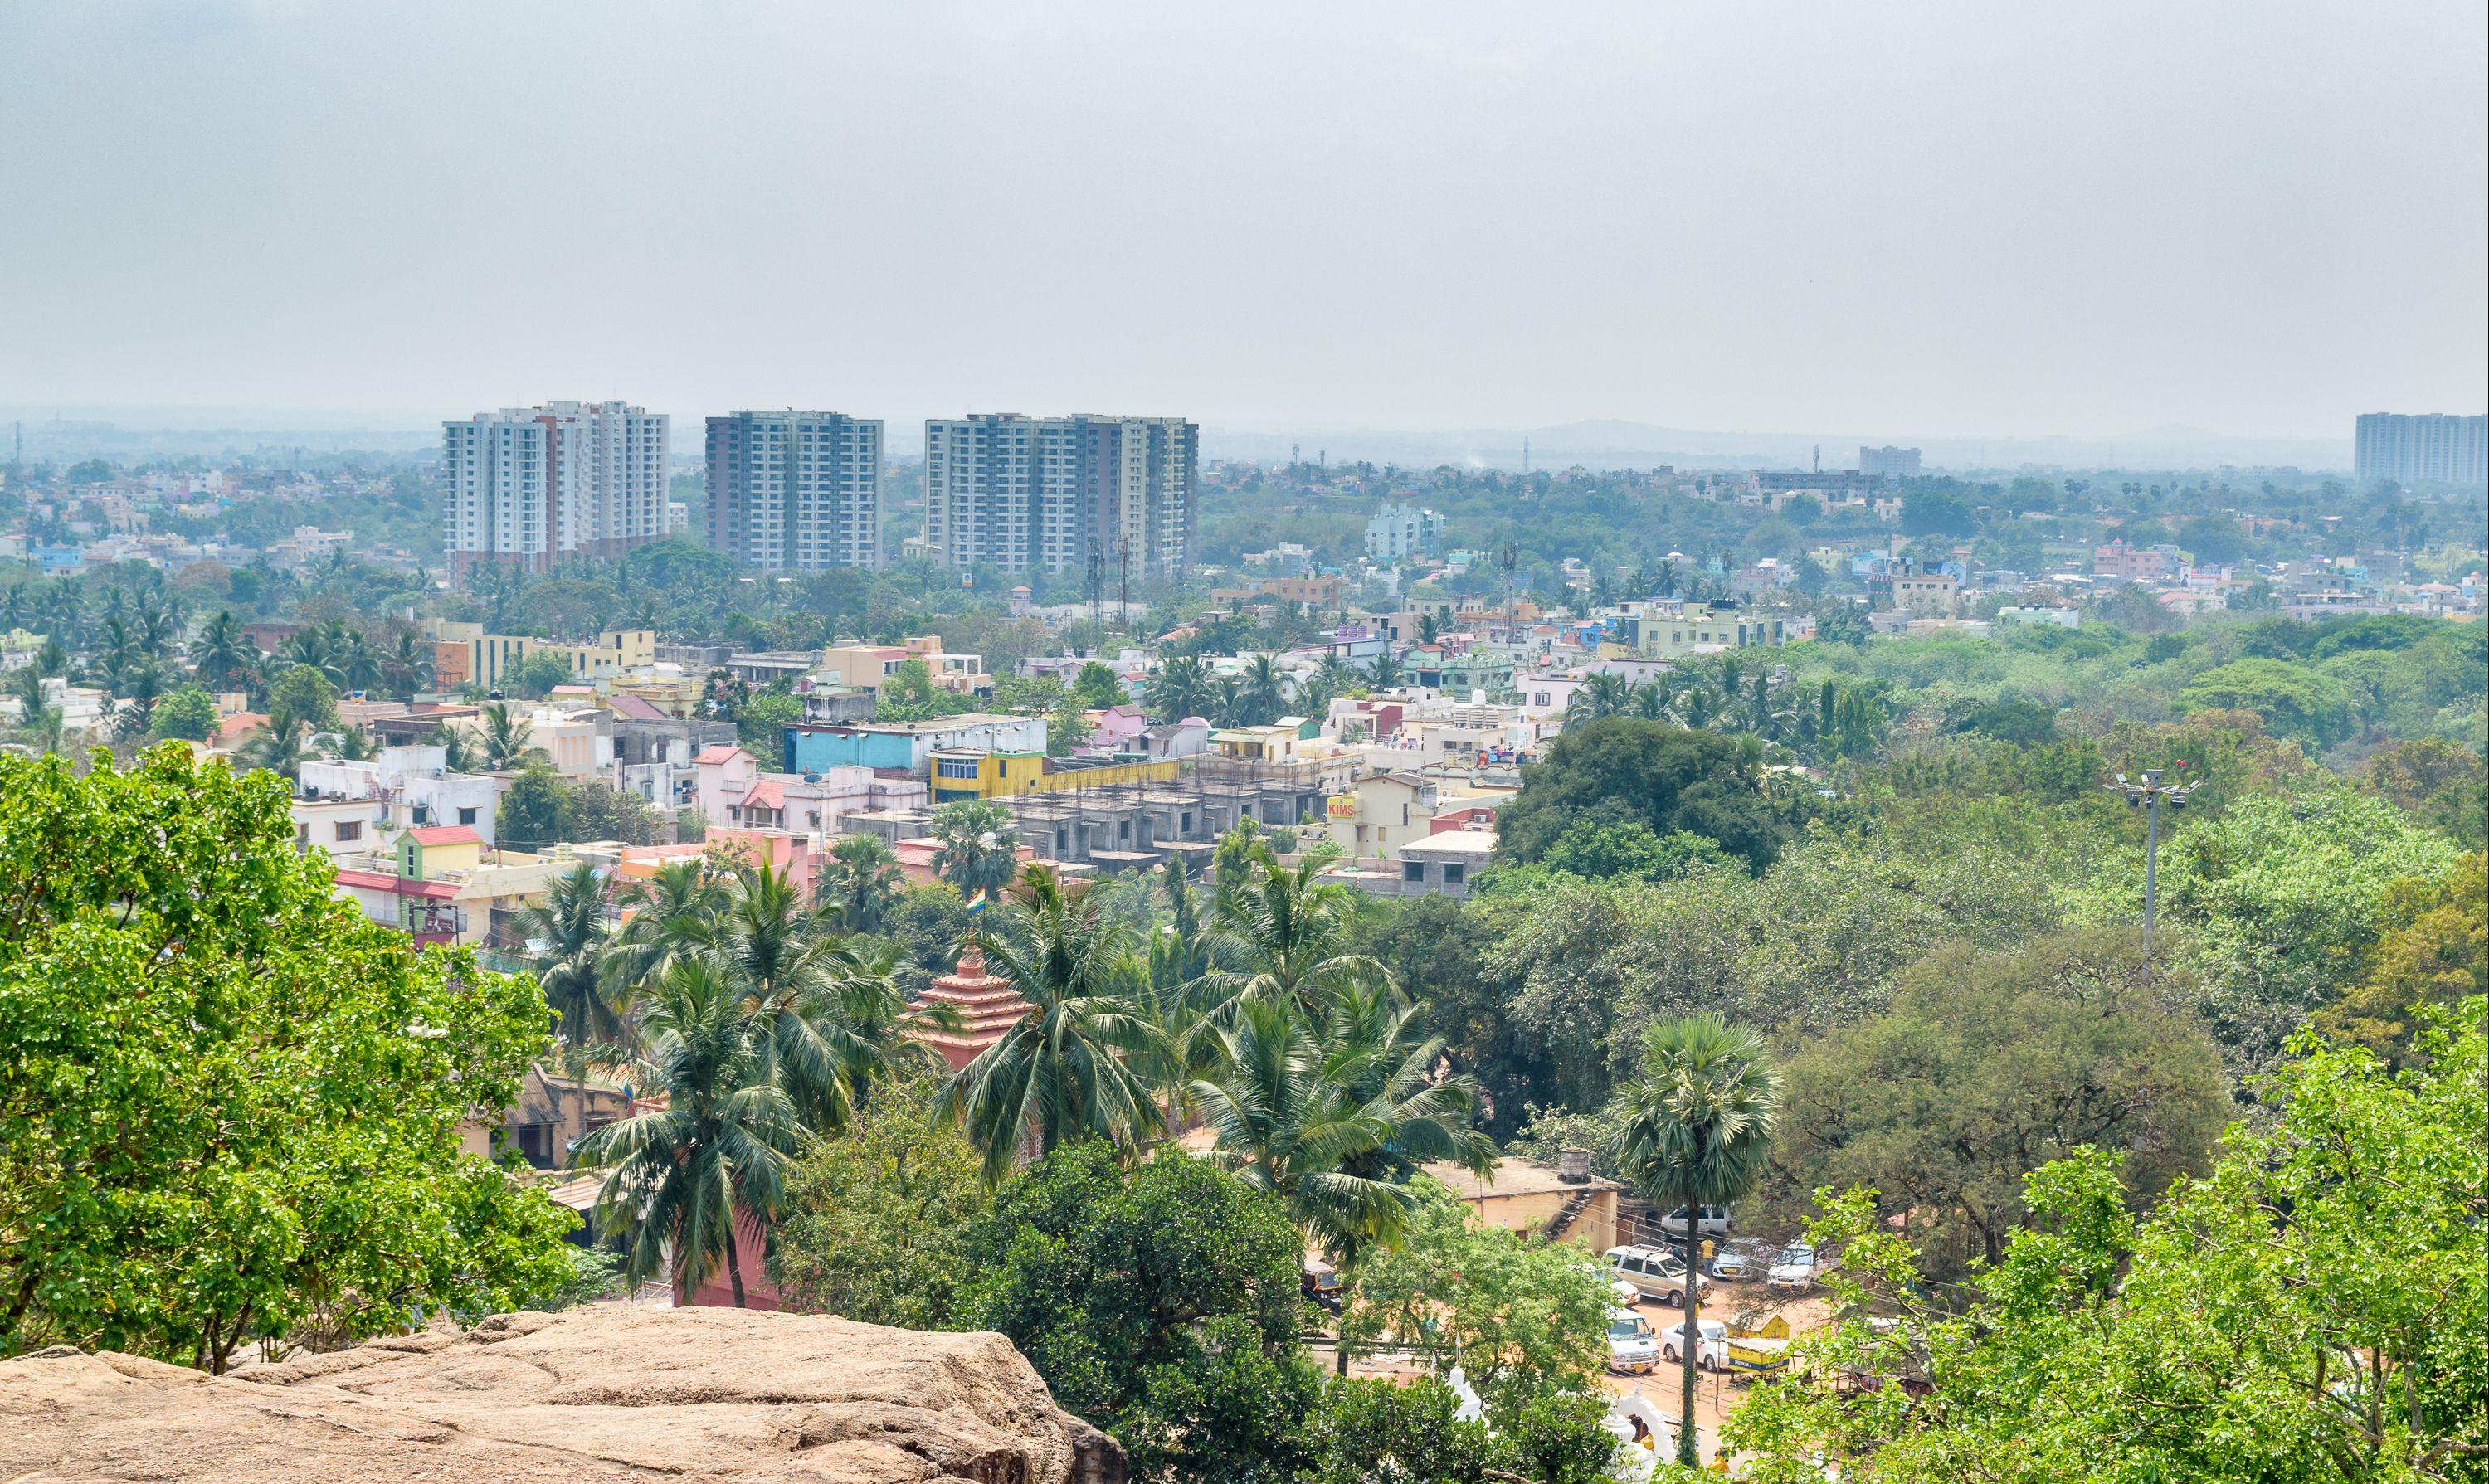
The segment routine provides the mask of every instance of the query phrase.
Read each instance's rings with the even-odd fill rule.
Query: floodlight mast
[[[2123,794],[2129,807],[2147,809],[2147,866],[2142,931],[2145,970],[2149,974],[2151,946],[2157,907],[2157,861],[2160,813],[2164,801],[2171,810],[2183,809],[2201,780],[2164,785],[2162,769],[2145,769],[2137,779],[2119,773],[2114,784],[2103,785],[2112,792]]]

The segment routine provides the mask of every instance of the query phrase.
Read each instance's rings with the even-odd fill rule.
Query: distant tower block
[[[921,997],[930,1005],[947,1006],[958,1012],[962,1026],[957,1032],[930,1028],[914,1032],[912,1038],[937,1049],[953,1071],[963,1069],[987,1048],[1000,1042],[1032,1009],[1009,979],[987,973],[981,948],[972,942],[957,964],[955,974],[935,979]]]

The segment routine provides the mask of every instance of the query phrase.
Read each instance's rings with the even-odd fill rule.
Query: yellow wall
[[[935,756],[929,761],[929,785],[936,804],[968,798],[990,799],[1092,786],[1173,781],[1180,771],[1176,759],[1085,767],[1054,773],[1044,771],[1043,758],[1037,755],[983,754],[976,758],[977,774],[973,779],[944,775],[945,764],[956,765],[967,759]]]

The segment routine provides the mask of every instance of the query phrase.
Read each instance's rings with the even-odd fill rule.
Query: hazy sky
[[[0,0],[0,403],[368,409],[423,417],[559,396],[624,396],[687,418],[738,406],[809,406],[906,419],[968,410],[1175,412],[1232,426],[1517,426],[1607,416],[1690,427],[1983,435],[2122,432],[2174,421],[2242,434],[2344,437],[2360,410],[2482,411],[2489,395],[2489,25],[2482,3],[2064,4],[1203,5],[51,4]]]

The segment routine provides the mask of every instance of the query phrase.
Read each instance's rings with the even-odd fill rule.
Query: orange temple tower
[[[982,1051],[999,1042],[1031,1009],[1009,979],[987,973],[981,948],[972,941],[957,964],[955,974],[935,979],[922,996],[925,1003],[949,1007],[958,1012],[962,1023],[958,1031],[924,1029],[912,1033],[913,1038],[938,1049],[954,1071],[968,1066]]]

